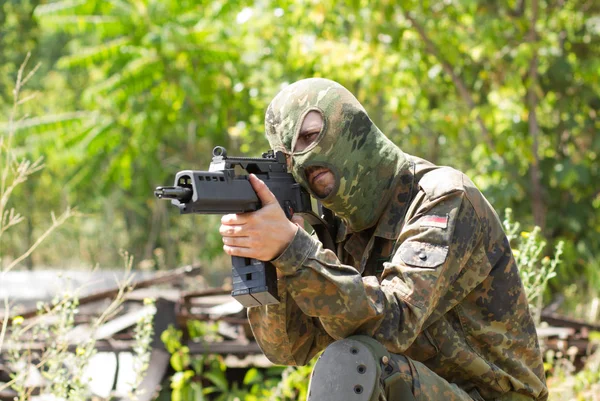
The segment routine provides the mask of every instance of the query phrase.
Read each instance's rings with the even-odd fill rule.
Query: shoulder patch
[[[425,174],[418,184],[431,200],[436,199],[446,194],[458,191],[465,191],[463,178],[464,174],[457,170],[450,167],[440,167]]]
[[[449,214],[442,215],[444,216],[438,215],[425,215],[419,219],[419,224],[424,227],[433,227],[445,229],[448,227]]]

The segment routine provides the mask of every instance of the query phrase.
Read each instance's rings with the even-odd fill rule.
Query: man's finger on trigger
[[[264,182],[257,177],[253,174],[250,174],[249,179],[252,186],[254,190],[257,194],[263,205],[269,205],[267,204],[277,203],[277,200],[271,191]]]

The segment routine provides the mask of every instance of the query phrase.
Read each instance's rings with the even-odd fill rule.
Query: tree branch
[[[527,98],[528,116],[528,124],[529,132],[532,138],[532,148],[533,160],[530,170],[530,174],[532,194],[532,209],[535,225],[539,226],[543,232],[545,224],[545,208],[542,195],[541,174],[539,164],[539,127],[536,110],[538,104],[538,100],[536,92],[538,84],[538,52],[536,47],[537,41],[536,24],[539,12],[539,0],[531,0],[531,14],[529,31],[527,36],[527,40],[532,48],[532,58],[529,65],[528,76]]]
[[[10,319],[4,318],[3,317],[2,325],[0,329],[0,353],[1,353],[4,342],[5,336],[7,331],[8,321]],[[4,316],[6,317],[10,316],[10,309],[8,297],[8,293],[6,293],[4,297]]]
[[[460,96],[467,105],[471,112],[476,111],[476,105],[474,100],[464,81],[459,75],[455,73],[453,66],[444,58],[439,49],[429,37],[423,27],[411,15],[409,11],[403,14],[410,22],[426,45],[426,48],[429,53],[436,57],[441,64],[443,69],[451,78]],[[491,134],[487,128],[482,118],[476,112],[476,121],[480,128],[486,143],[492,151],[495,151],[495,144]]]
[[[28,250],[19,257],[14,260],[2,271],[2,275],[7,273],[19,263],[26,258],[46,239],[55,229],[59,227],[68,219],[73,215],[73,209],[67,208],[64,213],[57,218],[52,214],[52,224],[36,241]]]
[[[525,9],[525,0],[518,0],[515,9],[509,9],[508,14],[513,17],[519,17],[523,16]]]

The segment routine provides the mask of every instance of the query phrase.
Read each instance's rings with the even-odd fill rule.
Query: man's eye
[[[316,131],[312,132],[301,132],[298,137],[296,145],[294,148],[294,151],[297,152],[304,150],[306,148],[316,141],[320,132],[321,131]]]
[[[303,139],[306,141],[310,141],[314,139],[315,139],[318,134],[317,132],[312,132],[314,133],[307,133],[302,136],[302,140]]]

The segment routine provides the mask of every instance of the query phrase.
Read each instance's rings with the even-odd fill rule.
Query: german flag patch
[[[429,215],[422,217],[419,221],[420,225],[426,227],[434,227],[439,228],[446,229],[448,225],[448,219],[449,219],[448,215],[442,216],[430,215]]]

